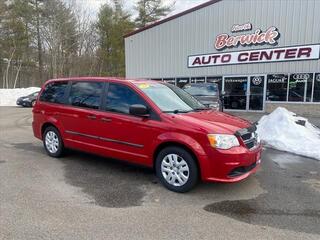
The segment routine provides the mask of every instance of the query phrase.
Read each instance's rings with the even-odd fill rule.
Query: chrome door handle
[[[112,119],[108,118],[103,118],[105,117],[101,118],[101,121],[104,122],[112,122]]]
[[[95,120],[97,117],[94,115],[88,115],[87,118],[91,120]]]

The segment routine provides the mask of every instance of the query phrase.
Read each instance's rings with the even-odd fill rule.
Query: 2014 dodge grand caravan
[[[262,147],[256,132],[256,127],[248,122],[239,118],[207,108],[189,94],[177,87],[160,82],[137,80],[125,80],[109,78],[74,78],[50,80],[43,86],[33,110],[33,129],[35,137],[41,139],[48,154],[53,157],[61,157],[64,148],[77,149],[154,168],[158,177],[165,187],[175,192],[185,192],[193,188],[199,179],[206,181],[235,182],[245,178],[255,171],[260,163],[260,159]]]

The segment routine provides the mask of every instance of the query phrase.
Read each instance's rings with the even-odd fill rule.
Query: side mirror
[[[149,109],[144,105],[138,104],[134,104],[130,106],[129,111],[130,114],[136,116],[144,117],[148,117],[149,115]]]

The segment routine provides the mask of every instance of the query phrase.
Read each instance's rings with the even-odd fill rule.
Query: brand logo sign
[[[262,78],[257,76],[256,76],[252,78],[252,83],[257,86],[261,84],[262,82]]]
[[[281,84],[283,83],[287,83],[288,79],[288,75],[280,74],[274,74],[272,75],[268,75],[267,78],[268,83],[277,83]]]
[[[298,74],[293,74],[293,79],[296,80],[308,80],[310,78],[310,74],[306,73],[302,73]]]
[[[320,55],[320,44],[316,45],[308,45],[287,47],[267,49],[260,49],[254,50],[233,52],[219,53],[209,54],[190,56],[188,58],[188,67],[190,68],[212,66],[239,64],[257,63],[274,62],[292,61],[307,60],[312,60],[319,59]]]
[[[239,35],[235,35],[233,36],[225,33],[221,34],[219,34],[216,38],[215,44],[215,48],[218,50],[222,50],[226,48],[231,48],[236,47],[240,45],[242,46],[261,45],[267,44],[271,45],[275,45],[280,36],[280,34],[276,27],[272,26],[265,31],[260,30],[262,29],[258,29],[253,33],[248,33]],[[239,25],[234,25],[231,30],[233,33],[236,32],[252,30],[252,24],[250,23],[245,23],[247,24]]]

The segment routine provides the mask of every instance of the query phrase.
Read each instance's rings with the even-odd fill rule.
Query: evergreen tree
[[[139,0],[136,5],[135,9],[136,9],[138,13],[138,16],[135,20],[136,24],[138,28],[144,27],[149,24],[154,22],[167,15],[171,12],[175,2],[174,2],[170,5],[165,5],[163,4],[163,0]]]
[[[100,10],[98,17],[97,27],[99,38],[99,48],[98,52],[99,64],[99,75],[121,76],[125,76],[125,65],[124,42],[123,35],[133,30],[134,28],[134,23],[130,19],[130,14],[123,9],[122,2],[118,0],[114,0],[112,5],[104,5]]]

